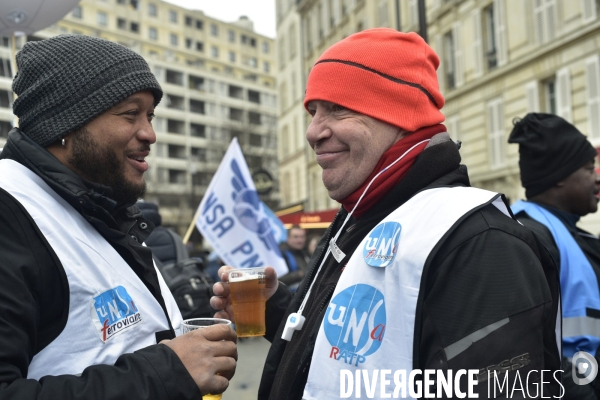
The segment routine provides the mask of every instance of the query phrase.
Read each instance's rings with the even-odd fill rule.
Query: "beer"
[[[229,281],[232,304],[235,318],[237,337],[264,336],[266,332],[265,317],[265,304],[266,300],[265,291],[265,275],[264,268],[248,268],[244,269],[234,269],[229,272]]]
[[[184,320],[182,324],[182,333],[184,334],[192,331],[198,329],[209,327],[214,325],[221,324],[231,325],[231,321],[225,319],[213,318],[194,318],[192,319]],[[207,394],[202,397],[202,400],[218,400],[222,399],[222,394]]]

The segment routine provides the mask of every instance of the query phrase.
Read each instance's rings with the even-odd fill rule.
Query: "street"
[[[261,376],[265,359],[271,343],[261,337],[248,338],[238,339],[238,362],[235,375],[231,381],[228,389],[223,395],[223,400],[256,400]]]

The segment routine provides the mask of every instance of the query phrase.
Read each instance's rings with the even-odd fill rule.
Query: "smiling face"
[[[77,130],[65,136],[66,146],[52,145],[47,149],[64,164],[88,181],[105,185],[113,189],[113,199],[122,204],[132,204],[145,193],[144,173],[149,168],[145,158],[149,153],[151,144],[156,143],[156,136],[151,124],[154,113],[154,98],[150,91],[143,91],[130,96]]]
[[[403,131],[399,128],[373,118],[355,112],[330,102],[316,100],[308,103],[308,109],[313,119],[307,130],[306,136],[311,148],[315,151],[318,164],[323,168],[322,179],[331,199],[340,201],[352,194],[365,180],[372,172],[383,154],[387,150],[403,137]]]

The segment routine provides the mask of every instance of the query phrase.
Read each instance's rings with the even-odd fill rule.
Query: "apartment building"
[[[532,111],[555,113],[575,124],[590,140],[594,146],[600,147],[600,21],[598,17],[599,0],[425,0],[427,39],[442,60],[438,75],[442,92],[447,100],[443,112],[446,117],[445,125],[453,138],[462,142],[461,153],[464,163],[468,165],[472,185],[505,193],[512,202],[524,197],[520,182],[518,164],[518,146],[507,143],[513,119]],[[419,32],[419,0],[297,0],[295,8],[300,17],[303,83],[317,58],[331,44],[362,29],[384,26],[407,32]],[[320,179],[320,169],[309,151],[305,156],[308,188],[304,202],[309,210],[319,210],[335,207],[336,203],[328,200]],[[583,218],[581,225],[595,233],[600,233],[600,213]],[[283,9],[287,0],[279,0],[278,9]],[[286,33],[278,29],[278,41]],[[289,160],[282,154],[280,166]],[[310,119],[305,115],[303,132]],[[280,85],[286,77],[279,74]],[[302,108],[300,100],[294,107]]]
[[[518,146],[506,143],[514,120],[530,112],[542,112],[558,114],[572,123],[585,134],[595,147],[600,147],[600,24],[597,0],[568,1],[564,0],[439,0],[427,2],[428,39],[442,60],[438,73],[441,88],[446,100],[444,111],[448,130],[453,138],[462,142],[461,153],[464,162],[469,168],[472,185],[505,193],[511,202],[524,198],[524,191],[521,187],[518,166]],[[583,226],[595,233],[600,233],[600,215],[591,215],[582,220]],[[404,6],[409,6],[417,2],[410,1]]]
[[[202,11],[185,9],[160,0],[83,0],[72,12],[56,24],[27,38],[17,38],[18,48],[27,40],[36,40],[64,33],[82,34],[100,37],[125,45],[143,56],[160,82],[165,94],[155,113],[154,127],[158,138],[148,159],[150,166],[147,176],[148,188],[146,199],[160,203],[164,224],[178,227],[181,232],[185,231],[232,138],[237,137],[252,173],[259,173],[264,187],[266,178],[278,176],[277,147],[277,104],[275,40],[254,32],[252,21],[244,17],[229,23],[206,16]],[[9,107],[12,100],[9,39],[3,38],[0,44],[0,148],[4,143],[12,117]],[[278,208],[279,196],[277,189],[260,196],[271,208]]]

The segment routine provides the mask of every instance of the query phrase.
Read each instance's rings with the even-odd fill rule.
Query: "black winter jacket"
[[[80,376],[65,375],[44,377],[38,381],[26,378],[29,364],[34,356],[55,339],[65,327],[69,309],[69,285],[61,263],[43,235],[24,207],[6,191],[0,189],[0,309],[0,400],[29,399],[67,400],[72,399],[198,399],[202,395],[193,380],[175,353],[165,345],[154,345],[120,357],[114,365],[97,365],[86,368]],[[0,159],[12,159],[32,170],[91,223],[125,260],[165,310],[165,305],[160,289],[150,250],[141,245],[153,228],[152,224],[143,218],[137,207],[120,206],[110,198],[111,189],[84,180],[61,163],[48,152],[14,128],[3,150]],[[174,337],[172,330],[157,333],[157,340]]]
[[[462,218],[437,244],[425,263],[416,315],[413,364],[414,369],[459,369],[498,370],[515,368],[507,374],[511,389],[518,370],[525,386],[526,373],[536,369],[528,381],[532,395],[542,370],[560,370],[560,362],[555,330],[559,293],[557,269],[551,258],[530,232],[492,206],[488,205]],[[261,400],[301,400],[309,369],[319,367],[310,365],[314,345],[319,328],[343,267],[361,241],[382,219],[423,189],[448,186],[469,186],[469,180],[455,144],[448,140],[425,148],[404,178],[374,207],[359,218],[349,220],[337,243],[347,256],[340,264],[331,256],[320,274],[303,314],[306,318],[303,329],[296,332],[289,343],[280,338],[287,315],[298,310],[325,252],[325,244],[337,231],[348,213],[342,209],[324,236],[314,254],[305,279],[291,302],[284,286],[267,302],[267,338],[273,341],[264,369],[258,396]],[[491,324],[509,317],[509,322],[482,339],[476,341],[466,350],[450,360],[446,359],[444,348]],[[559,383],[548,372],[544,377],[544,396],[560,395]],[[476,387],[480,398],[488,398],[486,381]],[[530,363],[518,361],[528,357]]]

